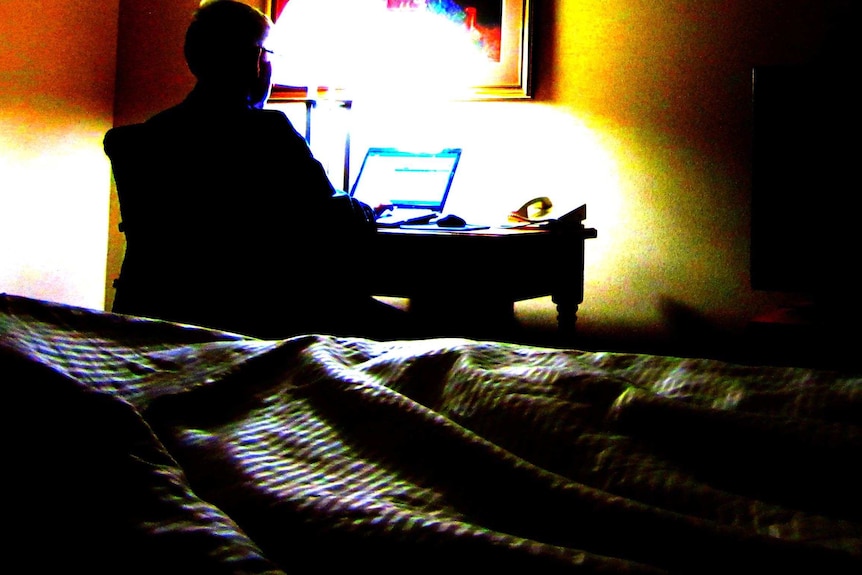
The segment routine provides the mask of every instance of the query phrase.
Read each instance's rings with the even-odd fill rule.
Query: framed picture
[[[461,28],[477,51],[476,64],[470,68],[464,83],[468,84],[463,99],[525,99],[531,97],[531,0],[380,0],[387,11],[408,19],[412,13],[418,16],[430,14],[447,19]],[[319,91],[338,90],[340,86],[291,86],[275,83],[272,93],[272,100],[307,100],[309,88]],[[308,2],[308,0],[267,0],[268,14],[275,24],[291,2]],[[411,46],[400,45],[390,48],[401,53],[410,53]],[[435,42],[447,42],[451,36],[435,38]],[[362,18],[355,18],[350,21],[362,26]],[[322,30],[315,34],[325,35],[328,31]],[[317,0],[322,7],[327,3]],[[437,47],[444,54],[446,49]],[[363,31],[355,30],[360,36]],[[383,7],[375,6],[378,11]]]

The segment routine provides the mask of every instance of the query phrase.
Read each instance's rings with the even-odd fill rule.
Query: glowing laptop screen
[[[461,149],[448,149],[438,152],[411,152],[388,148],[371,148],[367,152],[351,192],[355,198],[371,206],[390,205],[396,208],[423,209],[441,212],[443,210],[461,154]]]

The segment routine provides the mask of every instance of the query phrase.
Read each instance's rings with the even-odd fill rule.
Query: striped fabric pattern
[[[765,571],[856,572],[862,564],[862,505],[857,491],[862,479],[857,463],[862,448],[862,375],[798,368],[735,365],[714,360],[553,349],[466,339],[378,341],[311,334],[279,341],[261,341],[195,327],[105,313],[5,295],[0,300],[0,359],[7,388],[21,388],[43,401],[67,392],[76,399],[53,408],[60,416],[85,413],[96,434],[135,439],[117,443],[118,461],[134,454],[133,480],[104,506],[123,511],[149,550],[183,549],[182,571],[167,552],[150,555],[163,572],[282,573],[355,568],[385,573],[531,569],[535,573],[718,573],[744,566]],[[38,422],[49,438],[63,433],[55,419]],[[35,499],[60,499],[65,493],[58,487],[35,493]],[[30,365],[38,375],[16,380],[11,369]],[[95,459],[90,475],[110,472]],[[197,560],[207,571],[187,570]]]

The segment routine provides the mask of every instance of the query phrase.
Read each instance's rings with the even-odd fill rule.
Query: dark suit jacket
[[[362,249],[362,239],[372,232],[357,223],[343,197],[337,198],[323,169],[283,112],[224,105],[195,89],[184,102],[158,114],[143,124],[111,129],[105,137],[105,149],[111,159],[117,186],[127,247],[115,297],[115,312],[181,321],[268,337],[279,337],[316,328],[311,312],[334,303],[348,310],[354,297],[363,297],[355,267]]]

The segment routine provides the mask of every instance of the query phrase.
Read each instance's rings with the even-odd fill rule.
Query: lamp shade
[[[348,92],[352,97],[389,95],[412,96],[446,93],[450,95],[467,88],[470,76],[485,57],[471,35],[471,11],[454,2],[393,2],[389,0],[290,0],[279,14],[268,42],[279,57],[275,66],[273,80],[278,85],[307,88],[312,91],[319,87]]]

